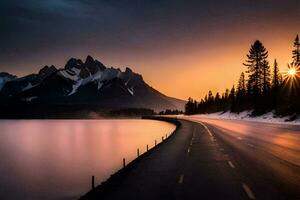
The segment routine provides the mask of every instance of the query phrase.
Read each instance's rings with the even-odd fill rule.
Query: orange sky
[[[256,39],[260,39],[263,43],[269,52],[269,61],[272,68],[275,57],[280,65],[280,70],[286,70],[287,64],[291,59],[292,44],[296,33],[283,33],[279,31],[274,33],[270,40],[267,36],[255,37],[251,36],[239,39],[237,38],[231,42],[227,43],[223,41],[224,45],[220,45],[216,47],[203,52],[203,45],[197,43],[184,47],[184,51],[180,48],[174,48],[173,52],[170,56],[170,51],[166,56],[164,53],[155,55],[150,58],[141,59],[137,59],[133,61],[124,59],[134,70],[144,75],[144,79],[152,86],[165,94],[183,99],[190,97],[197,99],[203,98],[208,90],[212,90],[214,94],[218,91],[222,92],[227,88],[231,88],[233,84],[236,84],[241,72],[245,71],[246,67],[242,65],[245,59],[251,44]]]
[[[144,79],[148,84],[167,95],[183,99],[190,97],[197,99],[203,98],[209,90],[213,90],[214,95],[217,91],[224,92],[226,88],[231,88],[233,84],[236,84],[241,72],[245,71],[246,67],[242,65],[245,59],[251,44],[257,39],[261,40],[269,52],[269,61],[272,68],[275,57],[278,62],[281,70],[286,70],[287,63],[291,61],[291,54],[293,41],[297,33],[294,31],[288,32],[272,29],[256,37],[251,33],[243,35],[238,38],[231,37],[223,39],[219,36],[215,38],[209,38],[215,42],[208,41],[207,43],[195,42],[180,41],[169,48],[164,48],[158,51],[146,49],[140,52],[135,48],[136,54],[131,51],[129,56],[126,52],[121,54],[117,52],[114,54],[110,52],[104,53],[99,53],[88,49],[83,52],[72,52],[72,56],[84,59],[87,54],[91,54],[93,57],[98,59],[108,66],[119,67],[124,70],[126,66],[130,66],[134,71],[143,75]],[[33,60],[30,65],[34,67],[35,72],[42,66],[48,64],[54,64],[57,66],[62,66],[70,58],[53,56],[49,55],[46,60]],[[28,73],[28,70],[17,70],[15,74],[22,75]],[[64,60],[59,63],[58,60]],[[272,37],[268,36],[272,33]]]
[[[269,61],[271,65],[276,57],[282,71],[286,68],[287,63],[291,61],[291,54],[294,37],[300,32],[300,0],[245,0],[241,1],[233,0],[206,0],[185,2],[180,0],[159,0],[143,1],[133,0],[129,2],[125,1],[107,1],[103,0],[95,1],[90,0],[84,1],[79,0],[69,1],[29,1],[19,1],[4,2],[0,9],[0,16],[3,21],[0,36],[1,49],[0,58],[0,71],[5,71],[20,76],[39,71],[41,67],[52,64],[62,68],[70,57],[85,59],[86,55],[91,55],[106,65],[123,68],[129,66],[136,72],[142,74],[147,83],[167,95],[183,99],[190,97],[200,100],[209,90],[222,92],[236,83],[241,72],[246,70],[243,64],[251,44],[257,39],[261,40],[269,52]]]

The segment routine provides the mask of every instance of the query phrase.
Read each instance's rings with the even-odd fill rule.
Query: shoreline
[[[173,118],[163,117],[147,116],[143,116],[139,119],[145,119],[162,121],[174,124],[176,126],[175,130],[171,133],[165,138],[162,141],[158,142],[156,146],[154,146],[147,151],[143,152],[137,157],[131,161],[124,167],[120,169],[114,173],[110,175],[110,177],[106,180],[102,182],[94,188],[89,191],[80,197],[79,196],[79,200],[83,200],[88,198],[88,196],[93,194],[97,189],[97,192],[101,192],[111,187],[117,182],[119,181],[122,176],[126,175],[126,173],[134,167],[141,161],[146,157],[149,156],[162,145],[168,142],[177,133],[179,128],[180,128],[181,124],[177,119]]]

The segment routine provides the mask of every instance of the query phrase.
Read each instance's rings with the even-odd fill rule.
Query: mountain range
[[[36,115],[41,112],[50,112],[55,115],[55,109],[58,112],[64,112],[67,107],[69,112],[76,109],[85,110],[92,110],[97,113],[106,110],[112,110],[134,108],[144,108],[159,111],[167,109],[172,109],[183,110],[185,101],[167,96],[161,93],[147,84],[143,79],[142,75],[134,72],[127,66],[124,72],[118,68],[108,67],[92,57],[88,55],[84,62],[80,59],[70,58],[63,68],[58,68],[52,65],[43,67],[39,72],[22,77],[18,77],[5,72],[0,73],[0,100],[1,106],[0,117],[4,117],[10,115],[18,117],[18,113],[25,113],[30,116],[30,113],[36,113]]]

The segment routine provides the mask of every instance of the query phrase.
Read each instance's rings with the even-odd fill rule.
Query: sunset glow
[[[267,1],[242,1],[237,4],[235,1],[220,1],[213,3],[207,0],[203,1],[193,1],[187,4],[180,1],[173,1],[167,0],[164,4],[158,1],[140,2],[134,1],[130,3],[105,1],[63,1],[64,3],[54,3],[59,1],[46,1],[49,3],[26,3],[22,1],[16,6],[25,12],[18,15],[19,10],[14,10],[12,6],[0,6],[7,14],[4,19],[1,46],[0,65],[1,71],[5,71],[21,76],[31,73],[36,73],[42,66],[51,64],[62,67],[70,57],[85,59],[86,55],[91,55],[107,65],[123,68],[130,66],[135,72],[142,74],[144,79],[152,86],[165,94],[179,98],[186,99],[191,96],[197,99],[203,98],[208,91],[223,91],[237,82],[236,78],[241,72],[246,70],[242,64],[249,47],[256,39],[260,39],[268,50],[270,62],[276,58],[282,71],[291,59],[290,51],[292,47],[291,43],[296,34],[300,32],[299,20],[300,16],[299,5],[292,0],[283,1],[275,0],[271,3]],[[45,23],[40,23],[39,18],[44,16],[48,16]],[[44,13],[41,17],[40,13]]]
[[[291,76],[295,76],[296,74],[296,69],[294,68],[292,68],[288,70],[288,75]]]
[[[291,87],[295,84],[297,83],[293,83],[297,80],[296,79],[300,78],[299,74],[300,72],[299,66],[293,63],[292,63],[288,65],[287,70],[283,71],[283,77],[286,82],[289,82],[289,86]]]

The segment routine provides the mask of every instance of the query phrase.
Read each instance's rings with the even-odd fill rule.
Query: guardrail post
[[[137,157],[139,157],[139,147],[137,150]]]
[[[96,177],[92,176],[92,189],[96,188],[95,187],[95,178]]]
[[[157,141],[155,139],[155,147],[157,145]]]
[[[147,153],[148,151],[148,144],[146,150],[147,148]]]
[[[123,158],[123,167],[124,169],[126,165],[125,158]]]

